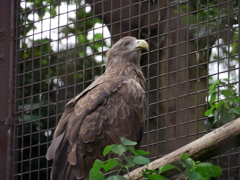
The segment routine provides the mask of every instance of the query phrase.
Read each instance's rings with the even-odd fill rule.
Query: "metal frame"
[[[15,33],[15,0],[4,1],[4,5],[0,6],[0,66],[0,82],[1,86],[0,91],[0,101],[1,103],[0,114],[0,160],[1,158],[0,165],[1,172],[0,175],[0,179],[11,179],[12,171],[11,172],[12,166],[12,144],[13,132],[14,128],[13,124],[17,122],[17,121],[14,117],[14,63],[15,41],[14,43]]]
[[[199,6],[195,11],[189,10],[185,13],[175,15],[171,13],[173,9],[180,11],[175,4],[163,5],[164,1],[156,1],[144,0],[138,2],[119,0],[120,5],[124,6],[126,12],[112,3],[105,5],[106,1],[96,0],[85,0],[96,14],[88,15],[83,7],[76,7],[77,11],[83,10],[82,19],[76,19],[75,23],[67,21],[67,25],[72,24],[85,24],[81,33],[74,29],[76,43],[78,36],[86,36],[91,30],[87,29],[86,22],[91,20],[94,25],[95,18],[99,16],[103,19],[112,34],[111,41],[115,41],[122,36],[131,35],[146,39],[150,43],[150,52],[144,53],[142,65],[148,84],[148,95],[149,107],[145,125],[145,131],[142,145],[143,149],[153,153],[148,157],[153,160],[162,156],[200,137],[210,129],[204,130],[202,124],[207,118],[203,116],[202,111],[207,108],[208,104],[202,97],[207,95],[208,78],[215,76],[219,78],[221,74],[228,73],[234,70],[240,74],[238,61],[238,67],[230,70],[230,58],[240,57],[240,53],[232,55],[228,54],[227,58],[227,70],[220,71],[220,61],[224,61],[226,57],[219,56],[219,47],[226,46],[234,42],[240,44],[240,37],[234,41],[230,40],[231,28],[217,26],[215,32],[210,32],[211,26],[210,22],[223,20],[230,21],[230,16],[236,15],[237,12],[230,12],[230,4],[234,1],[228,0],[223,0],[203,8]],[[33,30],[32,34],[22,37],[19,31],[26,32],[29,25],[27,21],[28,15],[33,12],[39,11],[43,8],[58,5],[62,2],[54,0],[37,8],[37,1],[33,1],[33,9],[25,8],[21,13],[20,8],[20,3],[26,0],[8,0],[0,8],[0,85],[0,100],[1,104],[0,113],[0,170],[1,168],[0,179],[48,179],[51,165],[45,158],[45,151],[51,141],[51,135],[44,137],[45,133],[53,132],[67,101],[80,92],[93,81],[95,76],[103,73],[104,67],[99,63],[95,62],[94,57],[104,54],[106,50],[102,48],[102,52],[94,51],[90,54],[79,55],[78,52],[99,43],[104,47],[105,40],[111,37],[89,41],[85,38],[84,43],[70,48],[70,39],[73,35],[69,34],[70,28],[66,29],[65,37],[62,33],[52,41],[46,40],[45,35],[51,40],[52,31],[58,31],[66,25],[61,25],[61,18],[69,13],[76,12],[68,7],[63,11],[59,8],[56,16],[59,20],[56,26],[52,27],[50,16],[45,19],[32,19],[34,23],[42,23],[40,32]],[[240,178],[240,164],[231,159],[239,159],[239,150],[235,149],[212,159],[217,164],[223,167],[224,177],[230,178],[232,174],[238,172]],[[214,19],[208,16],[205,21],[200,21],[198,16],[196,24],[191,24],[191,19],[187,18],[185,27],[180,20],[190,14],[228,6],[228,14],[220,14]],[[216,42],[212,48],[218,48],[218,57],[210,62],[209,56],[204,62],[198,61],[198,57],[204,54],[210,54],[211,36],[221,37],[222,33],[226,35],[226,43]],[[196,28],[199,34],[199,30],[205,24],[209,33],[195,37],[189,35],[192,31],[187,27]],[[217,72],[210,74],[200,72],[212,63],[217,63]],[[20,42],[25,42],[25,38],[32,36],[34,42],[32,46],[20,47]],[[199,43],[193,50],[190,43],[202,40],[206,40],[206,47],[201,47]],[[66,49],[62,49],[59,41],[66,38]],[[43,25],[49,19],[50,30],[44,30]],[[49,51],[52,42],[58,44],[55,51]],[[159,22],[151,23],[154,14],[158,16]],[[178,1],[178,3],[190,6],[190,1]],[[133,19],[124,18],[125,12],[131,14]],[[121,15],[119,19],[113,21],[115,17],[114,12]],[[131,27],[134,18],[138,19],[135,27]],[[40,35],[39,43],[35,41],[34,35]],[[103,30],[103,27],[97,28],[93,27],[93,31]],[[139,7],[138,11],[132,12],[132,7]],[[27,22],[20,25],[20,17]],[[178,121],[174,120],[178,117],[187,117]],[[35,55],[36,49],[39,49],[40,55]],[[151,9],[154,1],[156,9]],[[161,59],[161,53],[165,53],[165,57]],[[240,25],[240,14],[238,14],[238,22]],[[153,26],[157,32],[151,32]],[[166,19],[160,21],[164,14]],[[113,29],[119,25],[120,30]],[[96,5],[102,8],[97,10]],[[105,19],[108,14],[110,19]],[[46,123],[42,128],[41,123]],[[185,65],[181,64],[185,59]],[[83,77],[77,77],[79,73]],[[207,84],[199,84],[200,81]],[[124,21],[128,23],[122,25]],[[28,109],[24,106],[28,104]],[[188,61],[192,59],[197,61]],[[47,102],[43,101],[44,97]]]

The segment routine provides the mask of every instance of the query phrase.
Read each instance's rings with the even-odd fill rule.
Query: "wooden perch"
[[[219,154],[228,150],[234,147],[236,147],[240,145],[240,118],[237,119],[228,123],[213,131],[194,141],[166,155],[165,156],[154,161],[149,164],[148,167],[146,166],[141,167],[134,170],[129,173],[129,176],[125,175],[124,177],[127,178],[131,177],[131,179],[139,179],[143,176],[141,172],[147,168],[151,170],[153,170],[157,169],[162,166],[168,164],[176,164],[179,160],[181,155],[185,153],[187,153],[191,158],[195,160],[204,161]]]

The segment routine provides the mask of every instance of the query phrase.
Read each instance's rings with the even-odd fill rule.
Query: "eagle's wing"
[[[89,171],[95,159],[103,159],[102,151],[107,145],[114,144],[120,144],[120,137],[125,137],[136,142],[138,140],[143,120],[145,103],[146,103],[145,92],[138,82],[132,79],[128,79],[124,76],[116,76],[118,77],[106,78],[103,82],[100,77],[100,83],[96,83],[82,93],[76,98],[69,103],[56,129],[53,141],[47,152],[47,158],[50,159],[54,158],[52,172],[52,176],[59,180],[62,179],[87,179]]]

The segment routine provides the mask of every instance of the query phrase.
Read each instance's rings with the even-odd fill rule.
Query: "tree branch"
[[[129,173],[129,176],[127,175],[124,176],[125,178],[138,179],[142,177],[142,173],[141,172],[147,168],[151,170],[155,170],[164,165],[169,164],[176,164],[179,160],[181,155],[185,153],[187,153],[192,159],[197,160],[204,161],[219,154],[228,150],[234,147],[236,147],[240,145],[240,118],[237,119],[228,123],[213,131],[194,141],[166,155],[165,156],[154,161],[149,164],[148,167],[146,166],[141,167],[134,170]],[[172,177],[175,174],[171,174]]]

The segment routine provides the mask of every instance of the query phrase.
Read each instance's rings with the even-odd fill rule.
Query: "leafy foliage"
[[[212,165],[211,163],[201,163],[198,161],[196,162],[191,159],[187,154],[183,154],[180,159],[179,162],[182,166],[186,168],[186,173],[182,175],[188,177],[185,179],[194,180],[207,180],[212,178],[210,177],[216,177],[216,178],[221,176],[222,171],[220,167]]]
[[[205,111],[205,116],[214,116],[214,120],[213,123],[214,125],[217,121],[221,124],[228,122],[235,119],[239,116],[240,112],[240,106],[239,108],[240,98],[238,92],[237,94],[237,89],[236,84],[230,84],[230,82],[227,78],[222,80],[217,80],[212,83],[209,87],[209,103],[210,107],[209,109]]]
[[[130,168],[136,165],[136,164],[141,165],[145,165],[149,164],[150,160],[142,155],[144,155],[150,154],[148,152],[141,150],[135,150],[133,146],[134,146],[138,143],[129,140],[125,138],[121,138],[121,140],[122,144],[118,145],[115,144],[106,146],[103,152],[105,158],[108,154],[113,153],[117,154],[118,156],[117,158],[109,159],[108,160],[104,162],[97,159],[94,163],[93,168],[90,170],[89,177],[90,180],[105,179],[105,175],[111,174],[113,172],[117,172],[116,175],[112,175],[107,178],[107,180],[114,179],[119,180],[124,179],[126,179],[118,174],[121,173],[128,173]],[[125,155],[127,151],[131,153],[133,155],[131,156],[127,156]],[[114,169],[118,166],[119,170]],[[102,173],[105,172],[105,174]]]
[[[103,152],[104,157],[110,153],[114,153],[118,155],[116,158],[109,159],[104,162],[97,159],[94,163],[92,168],[89,173],[89,180],[126,180],[126,178],[120,175],[121,172],[127,174],[129,173],[129,168],[133,167],[136,165],[148,165],[150,162],[150,160],[143,156],[151,153],[141,150],[135,150],[134,145],[135,147],[136,143],[125,138],[121,138],[122,144],[118,145],[113,144],[106,147]],[[188,154],[183,154],[178,162],[187,170],[183,172],[176,166],[169,164],[165,165],[161,167],[157,170],[153,170],[147,169],[142,172],[143,180],[167,180],[167,178],[163,176],[163,173],[170,170],[177,169],[181,174],[178,179],[182,179],[182,178],[190,180],[208,180],[212,177],[220,177],[222,172],[221,167],[215,166],[210,163],[201,163],[198,161],[196,162],[189,158]],[[128,150],[133,154],[130,157],[125,155]],[[119,170],[116,169],[117,166]]]
[[[237,15],[231,19],[230,24],[227,18],[221,18],[217,19],[216,17],[220,16],[221,17],[226,16],[231,12],[237,12],[238,10],[238,1],[232,1],[229,5],[229,6],[224,5],[222,6],[217,6],[215,5],[219,2],[217,0],[213,0],[209,2],[207,1],[203,1],[200,3],[196,0],[188,1],[190,2],[182,1],[177,1],[175,0],[170,2],[173,4],[177,3],[178,5],[176,10],[174,11],[177,13],[183,14],[182,18],[181,19],[185,24],[189,24],[190,26],[189,30],[193,30],[195,38],[196,37],[201,37],[205,35],[214,34],[212,35],[216,37],[209,36],[213,40],[217,38],[215,33],[218,32],[219,28],[222,28],[219,30],[221,30],[226,27],[226,25],[232,26],[234,24],[238,24]],[[222,36],[222,38],[228,38],[226,37]],[[232,33],[231,36],[233,35]]]

